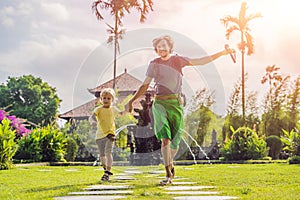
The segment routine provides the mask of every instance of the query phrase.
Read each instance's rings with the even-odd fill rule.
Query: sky
[[[108,11],[103,11],[104,20],[100,22],[92,11],[92,0],[37,0],[0,0],[0,83],[5,84],[9,77],[17,77],[30,74],[41,78],[51,86],[56,88],[58,95],[62,101],[59,110],[60,114],[66,112],[93,99],[93,95],[88,92],[87,88],[93,88],[113,78],[112,58],[113,54],[112,46],[105,44],[108,37],[106,23],[113,24],[113,20]],[[184,90],[191,97],[197,90],[206,86],[215,91],[218,104],[215,109],[219,114],[224,114],[226,109],[226,103],[235,83],[241,76],[241,55],[237,48],[240,36],[238,32],[234,33],[228,41],[225,36],[225,28],[220,19],[228,15],[238,17],[242,0],[154,0],[153,12],[148,13],[145,23],[140,23],[138,13],[132,10],[131,14],[123,17],[123,23],[126,33],[120,44],[120,52],[117,63],[117,75],[123,73],[125,68],[138,79],[144,80],[148,62],[156,56],[152,48],[152,38],[166,34],[172,35],[175,43],[174,52],[189,57],[202,57],[223,50],[225,43],[236,50],[237,63],[233,63],[230,56],[224,56],[207,65],[187,68],[184,71]],[[252,20],[249,24],[254,41],[255,51],[253,55],[245,57],[245,70],[248,74],[247,90],[257,91],[262,97],[265,93],[267,86],[260,83],[267,66],[276,65],[280,67],[280,73],[295,77],[300,74],[300,58],[297,51],[300,46],[300,15],[296,0],[247,0],[248,14],[261,13],[263,17]]]

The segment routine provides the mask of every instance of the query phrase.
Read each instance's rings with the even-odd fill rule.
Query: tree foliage
[[[257,125],[259,121],[259,117],[257,102],[257,92],[251,91],[246,91],[247,102],[246,103],[246,112],[245,120],[243,120],[241,105],[242,104],[241,99],[241,92],[242,84],[241,80],[238,80],[235,84],[227,105],[225,121],[223,127],[222,131],[223,139],[225,142],[226,138],[230,138],[232,134],[232,129],[229,127],[234,127],[232,128],[236,129],[240,127],[245,126],[252,128]],[[245,77],[245,81],[247,81],[248,77],[246,73]]]
[[[259,13],[252,14],[246,15],[247,10],[247,3],[243,2],[240,9],[239,16],[235,17],[228,15],[221,19],[221,22],[225,25],[226,29],[226,37],[228,40],[234,31],[239,31],[241,34],[241,41],[238,46],[241,52],[245,51],[245,47],[248,50],[247,55],[250,55],[254,53],[254,47],[253,38],[251,34],[250,33],[249,22],[254,19],[258,18],[263,16]]]
[[[286,108],[288,104],[287,100],[289,91],[288,88],[290,81],[290,76],[284,76],[278,72],[280,68],[274,65],[266,67],[266,73],[263,78],[262,81],[263,84],[269,82],[269,91],[265,97],[264,104],[264,112],[262,115],[262,121],[260,130],[267,136],[271,135],[275,135],[279,136],[282,134],[281,130],[283,129],[287,130],[289,122],[288,121],[288,117]]]
[[[261,17],[261,14],[259,13],[252,14],[248,15],[246,14],[247,8],[247,4],[246,2],[242,2],[240,10],[239,15],[238,17],[234,17],[229,15],[221,19],[226,28],[226,37],[228,40],[234,31],[238,31],[240,34],[241,41],[238,45],[238,47],[242,54],[242,107],[242,115],[244,122],[245,120],[245,109],[246,111],[245,104],[245,70],[244,61],[245,51],[247,48],[247,54],[248,56],[254,53],[254,44],[252,35],[250,33],[249,22],[254,19],[257,18]]]
[[[185,119],[185,127],[186,131],[194,137],[199,145],[203,145],[205,138],[208,134],[212,132],[213,129],[218,129],[217,127],[213,127],[213,125],[217,121],[217,117],[216,115],[210,108],[215,102],[213,96],[213,92],[208,91],[205,87],[195,93],[188,105],[188,108],[189,112]]]
[[[300,115],[299,117],[300,107],[300,75],[298,75],[298,76],[294,82],[292,84],[291,91],[288,95],[287,102],[288,100],[287,107],[287,114],[289,123],[288,126],[288,130],[291,130],[297,127],[297,123],[299,123]]]
[[[25,75],[20,77],[9,77],[6,85],[4,84],[0,85],[0,107],[4,108],[5,107],[9,109],[11,114],[16,116],[27,120],[35,124],[42,125],[47,125],[55,119],[58,109],[59,105],[61,101],[56,93],[56,88],[52,87],[47,83],[43,82],[41,78],[37,78],[31,75]]]
[[[140,14],[140,22],[144,22],[146,20],[146,16],[149,12],[153,10],[153,4],[152,0],[145,0],[141,1],[135,0],[95,0],[92,5],[92,9],[96,16],[99,21],[105,20],[101,10],[109,10],[111,15],[114,17],[114,26],[110,25],[107,22],[106,24],[109,28],[107,31],[109,35],[107,42],[110,44],[113,43],[114,45],[114,71],[113,84],[113,88],[115,88],[116,68],[116,55],[120,49],[118,40],[122,38],[125,30],[121,28],[123,25],[122,19],[126,13],[130,15],[131,9],[136,9]]]

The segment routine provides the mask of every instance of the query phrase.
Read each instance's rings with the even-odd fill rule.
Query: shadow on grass
[[[41,192],[54,191],[58,190],[65,191],[65,190],[69,191],[73,191],[77,189],[86,187],[88,185],[84,184],[71,184],[73,185],[67,184],[69,185],[63,185],[52,187],[45,187],[33,188],[25,190],[25,192]]]

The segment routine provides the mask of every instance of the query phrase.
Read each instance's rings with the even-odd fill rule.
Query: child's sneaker
[[[101,179],[103,181],[109,181],[109,176],[114,174],[109,171],[105,171],[105,172]]]

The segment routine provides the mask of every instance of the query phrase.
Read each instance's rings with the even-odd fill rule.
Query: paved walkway
[[[138,168],[128,168],[121,174],[117,174],[111,177],[113,180],[117,180],[117,183],[111,183],[111,185],[93,185],[86,188],[82,191],[75,192],[71,192],[68,196],[58,197],[54,198],[57,200],[106,200],[123,199],[128,197],[133,194],[134,187],[126,185],[129,181],[135,180],[134,175],[137,174],[142,174],[143,172],[139,171]],[[195,182],[186,182],[184,177],[175,177],[175,178],[170,186],[158,186],[164,188],[165,193],[174,196],[173,200],[220,200],[237,199],[237,197],[225,196],[219,196],[220,192],[216,191],[214,186],[207,186],[195,185]],[[157,178],[158,183],[162,176],[163,178],[164,171],[152,171],[145,174],[145,177],[151,176]],[[214,189],[213,191],[209,191],[209,189]],[[158,175],[156,177],[151,175]]]

